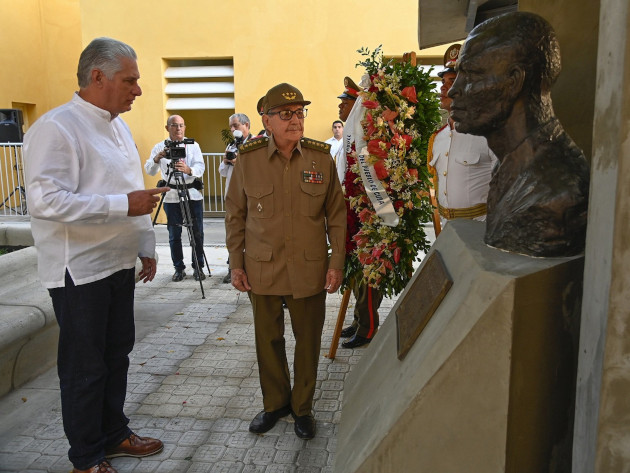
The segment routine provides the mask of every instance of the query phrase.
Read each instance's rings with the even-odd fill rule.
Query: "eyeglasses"
[[[185,124],[170,124],[169,127],[174,128],[184,128],[186,127]]]
[[[288,110],[284,110],[276,112],[268,112],[267,115],[279,115],[280,120],[290,121],[294,113],[298,119],[304,119],[307,115],[307,109],[299,109],[294,111]]]

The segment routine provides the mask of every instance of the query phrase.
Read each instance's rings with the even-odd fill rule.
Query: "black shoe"
[[[177,270],[177,268],[173,276],[172,277],[172,281],[174,282],[178,282],[183,280],[186,276],[185,271],[183,270]]]
[[[298,416],[292,413],[295,422],[294,429],[295,433],[299,438],[307,440],[312,439],[315,435],[315,421],[312,415],[308,415]]]
[[[260,434],[264,433],[272,429],[280,418],[287,416],[290,412],[290,406],[286,406],[282,408],[271,412],[262,411],[258,414],[255,417],[250,424],[249,431],[253,433]]]
[[[228,269],[228,271],[227,275],[223,278],[222,282],[225,283],[231,283],[231,269]]]
[[[360,347],[366,345],[370,343],[372,339],[363,337],[356,334],[353,337],[346,341],[342,343],[342,347],[351,349]]]
[[[200,270],[194,270],[193,276],[196,281],[205,280],[206,278],[206,277],[202,269]]]
[[[352,337],[356,332],[357,331],[357,327],[353,325],[352,325],[345,328],[341,331],[341,337],[344,338]]]

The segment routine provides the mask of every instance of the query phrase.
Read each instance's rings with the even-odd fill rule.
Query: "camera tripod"
[[[189,204],[190,200],[189,192],[183,176],[182,172],[175,170],[173,159],[168,165],[169,172],[167,173],[168,179],[166,186],[171,188],[171,179],[174,179],[174,187],[177,191],[182,219],[182,223],[177,225],[186,228],[191,249],[193,262],[197,265],[196,271],[200,276],[202,273],[202,269],[198,264],[198,252],[200,250],[210,277],[211,273],[205,252],[203,248],[199,249],[196,247],[196,243],[194,235],[195,229],[193,222],[194,218],[191,213]],[[153,220],[153,226],[156,226],[156,221],[164,200],[166,193],[163,193]],[[199,281],[203,300],[205,296],[201,275]],[[203,220],[197,224],[203,226]],[[167,225],[172,225],[169,221]]]

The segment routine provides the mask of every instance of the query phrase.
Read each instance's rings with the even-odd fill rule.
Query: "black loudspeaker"
[[[0,142],[14,142],[19,143],[23,141],[23,120],[22,111],[18,109],[0,109]]]

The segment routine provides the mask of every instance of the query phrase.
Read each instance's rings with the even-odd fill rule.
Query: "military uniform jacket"
[[[226,200],[226,240],[232,269],[244,268],[254,293],[265,295],[291,295],[296,298],[308,297],[320,293],[324,288],[327,269],[343,269],[345,253],[346,207],[334,163],[329,153],[329,145],[306,138],[300,140],[289,161],[281,157],[273,139],[265,137],[251,141],[240,148],[240,155],[235,165]],[[329,241],[332,252],[329,260],[327,246]]]

